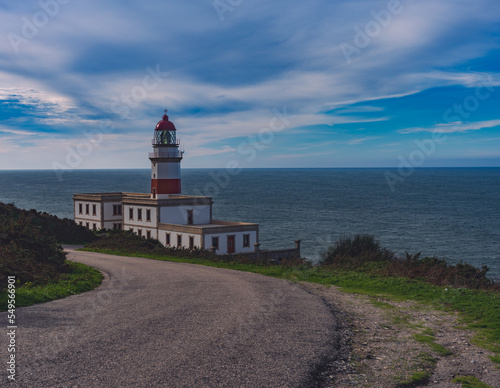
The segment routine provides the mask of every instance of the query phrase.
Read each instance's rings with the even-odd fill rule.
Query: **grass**
[[[435,338],[432,332],[433,331],[429,329],[425,329],[419,334],[414,334],[413,336],[416,341],[427,344],[430,348],[438,354],[442,356],[449,356],[453,354],[453,353],[441,345],[435,342]]]
[[[417,329],[424,328],[424,326],[423,325],[410,322],[410,318],[407,316],[397,315],[392,317],[392,323],[396,325],[402,325],[410,328]]]
[[[495,355],[497,356],[489,356],[490,360],[496,363],[500,364],[500,355]]]
[[[426,383],[430,378],[431,377],[431,373],[427,371],[416,371],[418,372],[414,372],[412,376],[410,377],[408,381],[398,384],[398,387],[403,387],[414,386],[414,385]]]
[[[347,292],[355,293],[394,300],[412,300],[431,305],[432,307],[446,311],[455,311],[459,313],[464,325],[475,332],[474,343],[497,354],[491,360],[498,363],[500,358],[500,294],[491,291],[444,287],[431,284],[419,279],[411,279],[399,277],[390,277],[351,270],[334,269],[327,267],[317,267],[309,265],[268,265],[261,263],[244,263],[236,261],[213,261],[209,259],[205,259],[174,257],[150,253],[131,252],[120,250],[98,249],[83,248],[83,250],[133,257],[142,257],[160,260],[195,264],[246,271],[293,281],[306,281],[319,284],[337,286]],[[432,336],[421,334],[420,340],[433,344],[437,347]]]
[[[472,376],[458,376],[451,381],[454,383],[462,383],[462,388],[492,388],[492,387],[482,382],[476,378]]]
[[[101,273],[95,269],[79,263],[67,261],[69,268],[68,273],[60,274],[58,280],[42,285],[34,285],[30,283],[16,285],[16,308],[45,302],[92,290],[101,284],[103,277]],[[7,301],[7,293],[3,291],[0,295],[0,311],[6,311]]]
[[[392,305],[386,302],[376,299],[372,299],[371,298],[370,303],[376,307],[387,310],[392,310],[396,308]]]
[[[431,377],[437,363],[437,360],[427,353],[423,353],[419,355],[413,368],[415,371],[409,377],[405,378],[402,377],[396,378],[396,387],[400,388],[418,386],[427,383]]]

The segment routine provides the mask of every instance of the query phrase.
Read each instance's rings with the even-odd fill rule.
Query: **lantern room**
[[[153,141],[153,145],[161,145],[165,146],[172,145],[180,145],[176,139],[176,130],[175,126],[169,119],[167,115],[167,109],[165,109],[165,113],[162,118],[157,124],[155,129],[155,133]]]

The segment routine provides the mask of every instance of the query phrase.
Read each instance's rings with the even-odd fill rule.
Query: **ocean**
[[[406,251],[445,258],[454,263],[461,260],[476,266],[488,265],[490,277],[500,279],[500,168],[434,168],[415,170],[402,176],[394,169],[245,169],[231,175],[225,169],[182,169],[182,182],[183,194],[213,196],[213,216],[217,219],[260,223],[260,241],[263,249],[293,248],[295,239],[301,239],[303,256],[317,261],[324,250],[342,236],[363,233],[373,234],[383,246],[402,254]],[[73,193],[106,192],[150,192],[150,170],[79,170],[64,172],[60,181],[53,170],[0,171],[0,202],[15,203],[18,207],[43,211],[62,217],[73,218],[72,197]],[[387,181],[387,172],[392,178],[392,188]]]

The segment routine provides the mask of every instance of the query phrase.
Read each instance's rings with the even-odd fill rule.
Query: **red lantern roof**
[[[164,113],[162,120],[159,121],[156,126],[155,130],[159,131],[168,130],[176,130],[175,125],[170,121],[169,120],[168,116],[165,114]],[[166,109],[165,112],[166,113]]]

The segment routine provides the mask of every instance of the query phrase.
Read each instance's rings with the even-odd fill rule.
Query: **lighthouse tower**
[[[151,198],[164,199],[168,199],[170,194],[181,194],[181,186],[180,163],[182,159],[183,152],[179,150],[179,146],[180,142],[176,139],[176,129],[173,123],[169,119],[167,115],[167,109],[165,109],[165,113],[162,118],[157,124],[154,132],[153,145],[153,152],[148,155],[151,162]]]

